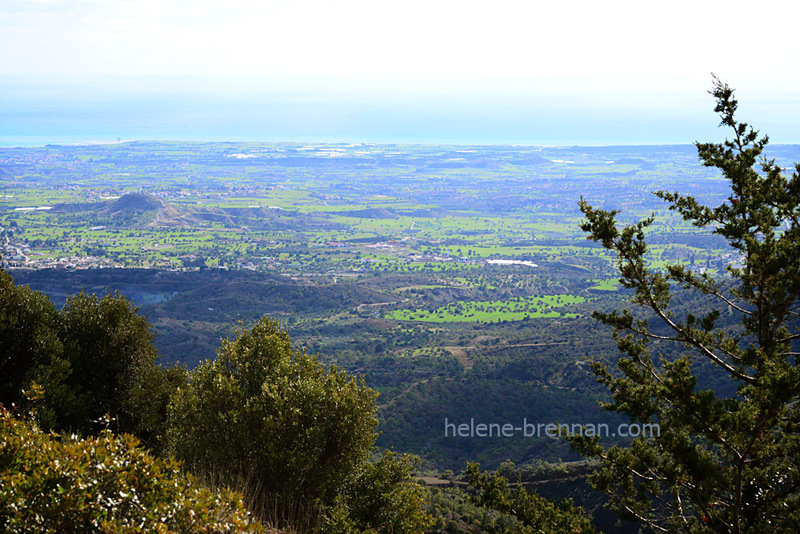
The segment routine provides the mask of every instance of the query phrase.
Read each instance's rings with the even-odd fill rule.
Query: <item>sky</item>
[[[1,0],[0,5],[0,144],[52,139],[131,138],[209,140],[423,142],[557,144],[640,144],[687,143],[720,135],[709,91],[712,72],[737,90],[742,117],[777,142],[800,142],[800,42],[792,30],[800,12],[800,3],[770,0],[760,2],[685,0],[668,2],[617,1],[419,1],[293,0]]]

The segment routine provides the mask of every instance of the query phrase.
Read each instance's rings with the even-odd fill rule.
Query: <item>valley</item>
[[[134,301],[152,326],[161,360],[193,366],[214,356],[221,341],[265,314],[279,320],[299,347],[362,377],[379,392],[380,446],[419,454],[427,472],[460,471],[468,460],[493,468],[506,459],[532,466],[578,458],[563,440],[544,438],[452,438],[444,435],[444,420],[613,422],[596,404],[604,396],[585,360],[614,361],[617,349],[607,330],[591,317],[592,311],[618,307],[628,294],[618,286],[612,259],[580,231],[577,202],[582,196],[604,209],[621,209],[623,222],[653,215],[648,259],[654,266],[677,259],[701,273],[717,274],[739,260],[716,235],[699,233],[670,212],[651,192],[679,189],[709,203],[721,202],[726,183],[696,162],[694,147],[485,147],[388,145],[206,144],[140,142],[110,145],[0,149],[0,219],[3,264],[18,282],[49,294],[58,304],[75,292],[119,291]],[[778,160],[798,159],[799,146],[776,147]]]

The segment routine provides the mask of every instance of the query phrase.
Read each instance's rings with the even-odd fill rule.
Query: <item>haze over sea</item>
[[[505,92],[393,90],[390,82],[364,84],[358,91],[338,80],[244,80],[201,77],[179,79],[119,77],[105,78],[79,77],[5,76],[0,78],[0,146],[28,146],[142,140],[290,142],[347,142],[424,144],[627,145],[683,144],[721,138],[709,96],[701,88],[694,94],[664,93],[626,94],[559,91],[539,92],[516,89]],[[797,100],[753,99],[743,101],[742,115],[777,142],[798,142],[797,132],[779,117],[797,114]]]

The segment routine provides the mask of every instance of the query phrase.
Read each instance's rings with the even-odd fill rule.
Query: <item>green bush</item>
[[[102,297],[81,293],[69,298],[61,310],[57,310],[47,296],[26,286],[15,285],[10,275],[0,269],[0,404],[34,410],[40,425],[47,430],[76,432],[86,436],[103,429],[93,422],[109,414],[114,420],[114,431],[134,433],[150,448],[159,450],[166,423],[166,407],[171,393],[186,380],[184,368],[156,366],[157,355],[150,326],[126,297],[110,293]]]
[[[0,467],[3,471],[0,511],[6,530],[129,532],[155,529],[160,519],[181,532],[192,532],[191,516],[213,525],[218,513],[243,513],[241,499],[198,490],[194,481],[181,477],[176,463],[152,459],[129,434],[117,438],[111,433],[133,433],[155,452],[172,451],[210,486],[243,490],[248,508],[271,522],[330,532],[380,532],[409,533],[424,530],[429,518],[422,510],[423,490],[413,479],[412,458],[388,453],[374,463],[368,462],[376,437],[375,392],[343,370],[324,366],[314,357],[293,349],[288,334],[266,317],[222,346],[215,361],[205,362],[188,375],[183,368],[157,366],[150,327],[128,300],[118,294],[72,296],[59,312],[43,294],[15,285],[8,274],[0,272],[0,404],[17,405],[35,415],[38,427],[16,421],[5,413]],[[84,441],[75,436],[61,439],[42,433],[38,428],[98,436]],[[207,506],[209,515],[196,515]]]
[[[149,323],[123,295],[109,293],[102,297],[82,292],[68,299],[61,311],[59,336],[63,343],[65,357],[70,363],[72,372],[66,383],[84,399],[76,413],[63,415],[56,428],[90,433],[97,429],[90,423],[108,413],[115,419],[115,431],[136,433],[149,446],[157,446],[157,434],[162,431],[166,418],[166,408],[170,393],[186,379],[180,368],[164,368],[156,365],[157,353]]]
[[[565,500],[555,503],[533,492],[529,492],[518,482],[514,489],[504,476],[480,471],[478,463],[468,463],[466,472],[470,486],[476,491],[474,499],[477,504],[514,516],[528,529],[524,532],[547,532],[592,534],[597,532],[590,518],[583,509],[574,505],[571,500]],[[515,466],[509,462],[502,464],[498,472],[513,471]]]
[[[391,451],[385,451],[377,461],[364,464],[338,502],[338,508],[344,507],[347,511],[346,515],[334,505],[326,525],[325,533],[352,532],[391,534],[415,534],[423,532],[433,523],[427,514],[421,512],[425,496],[422,488],[413,478],[416,465],[416,457],[407,454],[401,455]]]
[[[229,492],[212,493],[182,473],[177,462],[153,457],[130,435],[114,436],[108,429],[89,439],[44,433],[33,423],[15,418],[9,411],[0,407],[0,531],[12,533],[55,532],[110,533],[252,533],[264,532],[262,526],[249,517],[238,494]]]
[[[13,404],[19,404],[22,399],[21,390],[25,388],[40,367],[50,365],[54,360],[62,362],[63,346],[57,335],[58,312],[48,297],[25,286],[17,286],[7,272],[0,270],[0,402],[9,407]],[[63,376],[64,369],[55,376]]]
[[[230,485],[242,491],[249,507],[271,521],[328,533],[415,533],[424,531],[430,521],[423,509],[423,488],[413,480],[414,460],[388,451],[375,462],[368,462],[376,437],[375,393],[360,380],[333,366],[326,368],[314,357],[292,348],[289,336],[276,322],[263,317],[252,329],[240,332],[234,341],[224,341],[216,360],[204,362],[190,374],[188,385],[178,389],[170,402],[168,440],[172,451],[197,473],[214,485]],[[303,510],[306,517],[298,517],[297,510]]]
[[[193,470],[224,480],[256,480],[261,493],[278,495],[291,500],[317,500],[322,503],[331,502],[345,486],[349,477],[368,457],[376,436],[375,392],[345,372],[334,367],[324,368],[315,357],[293,349],[288,334],[274,321],[264,318],[251,329],[240,332],[235,340],[223,342],[216,360],[204,362],[191,372],[188,385],[177,390],[169,406],[169,441],[171,450]]]

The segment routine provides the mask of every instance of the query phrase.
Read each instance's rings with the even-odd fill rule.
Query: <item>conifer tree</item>
[[[727,267],[724,275],[699,274],[677,263],[660,270],[648,266],[645,234],[653,218],[618,228],[615,211],[596,210],[581,198],[582,229],[616,255],[622,285],[631,290],[636,309],[593,314],[612,329],[621,354],[615,371],[597,362],[592,365],[599,381],[608,387],[613,399],[606,408],[629,416],[634,422],[660,424],[660,437],[639,437],[628,446],[602,447],[596,439],[578,438],[572,442],[584,455],[600,459],[601,467],[591,478],[592,485],[610,495],[611,504],[623,517],[639,521],[655,532],[707,532],[748,533],[800,531],[800,373],[797,348],[800,283],[800,164],[789,177],[776,162],[761,155],[769,139],[734,117],[738,104],[732,89],[715,78],[712,93],[723,125],[733,130],[732,138],[722,143],[695,143],[703,165],[718,168],[730,184],[730,195],[720,206],[707,207],[691,196],[662,191],[655,193],[691,224],[723,237],[742,260]],[[716,305],[696,315],[678,313],[670,300],[680,291],[694,292]],[[724,376],[732,388],[707,388],[708,377],[697,368]],[[659,350],[672,342],[682,349],[677,357],[665,357]],[[730,327],[721,321],[730,314],[740,319]]]

